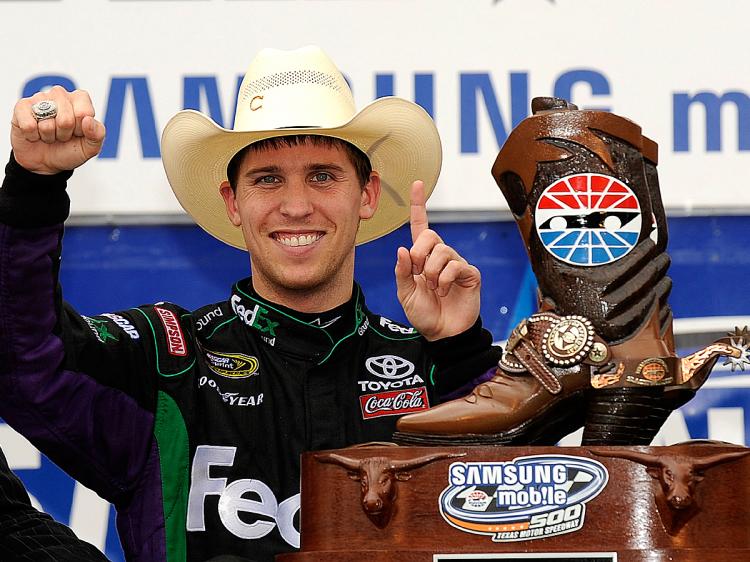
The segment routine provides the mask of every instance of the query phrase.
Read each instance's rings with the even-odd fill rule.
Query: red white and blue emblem
[[[537,203],[535,218],[537,233],[545,248],[557,258],[569,264],[581,266],[598,266],[616,261],[630,252],[637,242],[641,231],[641,209],[637,198],[631,189],[618,179],[602,174],[587,173],[571,175],[557,180],[544,190]]]

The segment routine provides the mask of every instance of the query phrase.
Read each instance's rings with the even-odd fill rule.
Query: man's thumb
[[[98,154],[101,149],[105,136],[105,127],[103,124],[92,117],[86,115],[82,122],[82,130],[84,137],[82,141],[82,145],[86,154],[89,158]]]

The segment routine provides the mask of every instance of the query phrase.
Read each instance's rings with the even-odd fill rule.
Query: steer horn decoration
[[[338,453],[322,453],[313,455],[319,462],[333,464],[340,466],[347,470],[349,477],[353,480],[361,483],[361,499],[362,509],[370,520],[379,528],[386,528],[394,512],[397,491],[396,482],[409,480],[412,476],[409,471],[419,468],[434,461],[450,458],[461,457],[466,454],[437,453],[406,460],[396,460],[381,456],[358,458],[349,457]]]
[[[648,474],[659,484],[656,496],[657,507],[666,531],[671,535],[677,535],[684,526],[701,508],[697,500],[697,486],[704,478],[704,473],[711,468],[724,463],[731,462],[750,454],[750,449],[745,451],[721,453],[698,457],[690,454],[697,450],[710,448],[705,446],[694,448],[686,453],[670,453],[658,455],[628,449],[590,450],[595,455],[607,457],[621,458],[644,465]],[[681,449],[681,443],[665,449]]]
[[[540,312],[523,321],[513,331],[494,377],[476,387],[469,396],[399,419],[394,441],[415,444],[552,444],[584,424],[583,444],[649,444],[671,411],[688,401],[703,383],[719,356],[726,356],[733,369],[750,363],[750,336],[744,328],[683,359],[676,356],[672,328],[672,313],[667,301],[673,283],[666,275],[670,262],[667,252],[667,225],[657,177],[657,144],[642,135],[640,127],[628,119],[603,111],[580,110],[559,98],[534,98],[531,115],[513,130],[494,162],[492,174],[515,216],[538,282]]]

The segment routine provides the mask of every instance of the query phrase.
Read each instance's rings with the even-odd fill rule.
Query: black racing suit
[[[71,530],[48,515],[32,507],[29,496],[20,480],[11,472],[2,450],[0,448],[0,559],[4,562],[107,562],[107,558],[92,545],[77,538]]]
[[[463,334],[429,344],[413,330],[367,311],[361,289],[354,285],[352,300],[316,319],[265,301],[253,292],[249,278],[235,284],[228,300],[191,312],[167,302],[94,317],[82,317],[62,301],[57,279],[62,226],[69,204],[64,189],[69,174],[38,177],[10,161],[0,197],[0,415],[66,471],[117,507],[119,533],[128,561],[202,561],[220,554],[234,554],[254,560],[272,560],[274,554],[299,546],[299,453],[308,450],[338,448],[361,442],[390,439],[399,415],[434,405],[438,395],[451,391],[495,365],[500,355],[479,323]]]

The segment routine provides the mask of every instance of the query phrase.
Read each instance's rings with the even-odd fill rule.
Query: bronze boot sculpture
[[[742,331],[684,359],[675,356],[671,309],[667,303],[672,281],[666,275],[670,262],[667,252],[667,225],[656,173],[657,144],[642,135],[639,125],[608,112],[581,110],[558,98],[534,98],[531,116],[518,125],[504,144],[491,171],[517,222],[539,285],[539,311],[514,329],[494,377],[476,387],[470,395],[400,419],[395,441],[412,444],[551,444],[583,425],[583,444],[648,445],[670,413],[695,395],[720,355],[731,356],[740,367],[747,358],[748,337]]]

